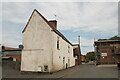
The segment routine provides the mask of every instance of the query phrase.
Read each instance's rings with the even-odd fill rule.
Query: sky
[[[2,33],[0,36],[2,36],[2,44],[6,46],[17,47],[18,47],[19,44],[22,44],[22,31],[24,28],[33,10],[36,9],[48,20],[52,20],[56,19],[58,23],[57,27],[60,32],[72,43],[78,43],[78,35],[80,35],[80,41],[82,54],[85,54],[90,51],[93,51],[94,49],[93,44],[95,39],[96,40],[102,38],[109,38],[118,35],[118,3],[116,2],[3,2],[2,5],[2,9],[0,9],[2,13],[2,29],[0,29]],[[6,1],[8,0],[4,0]],[[56,18],[55,16],[56,14]]]

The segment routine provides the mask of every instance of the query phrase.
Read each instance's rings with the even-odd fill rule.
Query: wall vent
[[[48,71],[48,66],[46,65],[44,65],[44,71]]]

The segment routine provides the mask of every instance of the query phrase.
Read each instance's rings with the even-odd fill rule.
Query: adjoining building
[[[78,44],[74,44],[73,47],[73,51],[75,59],[75,65],[80,65],[82,60],[81,59],[81,54],[80,45]]]
[[[21,60],[22,58],[21,65],[21,71],[38,72],[52,72],[68,68],[74,66],[75,66],[75,58],[73,52],[73,47],[72,43],[67,40],[64,35],[60,33],[57,29],[57,22],[58,21],[54,20],[49,21],[44,17],[35,9],[32,14],[26,26],[23,31],[23,45],[24,47],[22,51],[22,55]]]
[[[15,48],[2,46],[2,57],[1,55],[2,59],[2,67],[4,72],[4,69],[15,69],[20,70],[21,58],[21,53],[22,49],[20,48]]]
[[[119,60],[120,62],[120,37],[116,36],[113,37],[109,39],[99,39],[99,40],[94,42],[95,51],[96,57],[96,64],[116,64]]]
[[[13,61],[21,61],[21,53],[22,49],[20,48],[15,48],[2,46],[2,58],[3,60],[7,60],[11,59]]]

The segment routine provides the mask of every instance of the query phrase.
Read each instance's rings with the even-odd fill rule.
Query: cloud
[[[92,47],[81,47],[81,51],[83,55],[85,55],[89,52],[94,51],[94,48]]]
[[[12,32],[11,33],[7,34],[9,33],[4,33],[2,37],[3,46],[4,45],[8,45],[6,46],[10,45],[8,46],[13,46],[16,47],[14,46],[19,47],[17,46],[21,44],[21,39],[22,41],[21,36],[18,35],[17,37],[16,33]]]
[[[34,2],[118,2],[120,0],[34,0]],[[2,2],[33,2],[33,0],[23,0],[25,1],[17,0],[2,0]]]
[[[99,38],[103,36],[108,36],[108,34],[117,34],[118,28],[118,19],[117,21],[118,14],[117,9],[118,11],[118,3],[114,2],[92,2],[52,2],[46,2],[34,3],[36,2],[28,3],[23,3],[25,2],[17,3],[11,3],[7,2],[9,3],[3,3],[2,13],[3,15],[3,22],[7,24],[7,26],[2,26],[4,27],[3,31],[6,33],[3,36],[4,40],[4,44],[8,45],[18,45],[22,42],[21,40],[22,37],[19,31],[19,34],[15,34],[18,32],[14,30],[20,30],[21,32],[27,22],[33,10],[36,9],[49,20],[53,19],[57,19],[58,23],[58,28],[61,32],[62,30],[66,31],[73,31],[73,33],[82,32],[80,35],[82,35],[81,40],[81,45],[84,50],[82,50],[83,52],[84,53],[90,50],[93,50],[93,36],[97,35]],[[72,35],[72,36],[70,35],[69,37],[72,42],[76,42],[75,41],[76,36]],[[13,34],[12,32],[6,31],[12,28],[13,30],[11,31],[16,32]],[[90,46],[90,48],[83,48],[83,46]],[[66,33],[65,35],[69,34],[73,34],[71,33]],[[95,35],[90,35],[90,33],[92,33]],[[83,36],[87,34],[90,36]],[[57,15],[57,17],[53,16],[56,15]],[[9,26],[10,24],[10,28]],[[12,36],[14,35],[14,37]]]
[[[81,37],[81,46],[89,46],[87,47],[92,46],[93,46],[94,42],[93,44],[94,40],[95,39],[90,39],[85,37]]]
[[[28,4],[20,3],[3,3],[2,6],[3,6],[2,10],[3,8],[2,12],[3,16],[3,21],[6,21],[16,23],[24,23],[25,24],[32,11],[31,12],[30,5],[32,5],[32,3],[26,3]]]
[[[57,16],[56,18],[58,21],[58,29],[63,30],[70,30],[68,29],[73,30],[74,28],[75,32],[77,29],[77,31],[81,30],[87,32],[95,31],[96,32],[100,31],[105,34],[105,33],[109,34],[112,30],[112,33],[117,33],[118,27],[118,18],[117,20],[118,14],[118,7],[117,3],[111,2],[113,3],[96,3],[92,2],[94,3],[41,3],[43,4],[39,3],[37,4],[37,8],[48,20],[53,19],[55,19],[54,14],[58,15]],[[42,6],[39,6],[40,5]]]
[[[4,15],[3,16],[3,21],[4,19],[6,20],[15,23],[26,23],[27,20],[31,13],[34,8],[37,8],[48,20],[53,19],[55,19],[54,14],[58,15],[57,16],[56,18],[58,21],[58,29],[63,30],[74,29],[72,28],[79,30],[79,29],[85,31],[89,32],[92,31],[100,31],[109,32],[109,30],[113,30],[114,28],[114,31],[117,30],[118,25],[117,24],[117,5],[118,7],[117,3],[59,3],[53,2],[55,3],[20,3],[13,3],[13,5],[7,4],[3,4],[3,14],[6,14]],[[13,10],[12,10],[15,6],[16,8]],[[33,6],[30,6],[31,5]]]

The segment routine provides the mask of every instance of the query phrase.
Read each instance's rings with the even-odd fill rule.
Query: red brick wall
[[[103,47],[100,46],[99,48],[99,52],[101,57],[100,58],[101,63],[104,64],[112,64],[117,63],[118,60],[120,60],[120,55],[113,55],[111,49],[113,48],[108,45]],[[101,53],[107,53],[107,56],[101,56]],[[103,59],[103,57],[104,57],[104,58]]]
[[[16,61],[21,61],[21,55],[6,55],[12,58],[16,58],[18,60]]]

